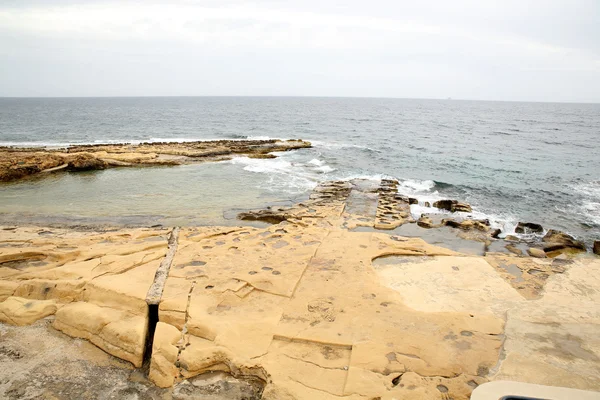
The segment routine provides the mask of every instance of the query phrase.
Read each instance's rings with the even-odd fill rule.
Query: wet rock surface
[[[433,207],[453,212],[471,212],[472,210],[471,206],[468,204],[460,202],[456,200],[440,200],[433,203]]]
[[[543,232],[543,228],[540,224],[519,222],[516,227],[515,230],[516,233],[541,233]]]

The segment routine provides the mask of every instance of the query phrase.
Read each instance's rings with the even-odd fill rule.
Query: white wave
[[[375,149],[367,146],[348,143],[325,142],[316,140],[310,140],[311,144],[315,147],[321,147],[331,149],[353,148],[369,150],[375,152],[381,152],[381,150]]]
[[[286,160],[281,157],[274,159],[254,159],[246,157],[236,157],[229,161],[229,163],[242,166],[245,171],[267,174],[268,178],[261,186],[265,189],[271,191],[278,191],[293,194],[297,194],[309,191],[317,186],[319,180],[317,174],[312,172],[301,163],[294,163]]]
[[[252,172],[265,173],[283,173],[287,174],[291,173],[292,163],[281,159],[282,158],[272,159],[256,159],[245,157],[236,157],[231,160],[231,163],[235,165],[244,165],[244,170]]]
[[[425,201],[419,200],[419,204],[414,204],[410,206],[410,210],[412,217],[416,220],[418,220],[422,214],[440,214],[451,215],[452,213],[446,210],[439,209],[435,207],[432,207],[430,201],[428,206],[425,205]]]
[[[584,217],[592,222],[597,225],[600,225],[600,202],[588,201],[584,201],[581,207],[582,213]]]
[[[313,159],[309,161],[308,164],[310,164],[318,166],[321,166],[325,163],[322,161],[317,159]]]
[[[381,181],[383,179],[394,179],[391,176],[383,174],[375,174],[371,175],[363,174],[358,173],[360,174],[352,174],[347,176],[341,177],[337,180],[343,181],[360,180]]]
[[[435,182],[432,180],[419,180],[407,179],[399,181],[398,191],[402,194],[413,194],[428,192],[435,187]]]
[[[487,213],[474,209],[471,213],[457,212],[453,212],[435,207],[433,207],[434,200],[429,200],[421,196],[418,197],[419,203],[410,206],[411,214],[414,219],[419,219],[422,214],[439,214],[453,218],[464,219],[489,220],[491,229],[501,229],[502,233],[499,237],[503,237],[509,234],[515,235],[514,231],[516,227],[517,223],[516,219],[511,216],[502,216],[491,213]],[[424,203],[429,203],[429,206],[428,206]]]
[[[322,165],[324,166],[321,166],[313,169],[316,171],[323,173],[329,173],[335,171],[336,169],[331,167],[327,165]]]
[[[600,225],[600,180],[569,186],[583,197],[580,204],[576,205],[574,210],[561,210],[568,213],[574,211],[589,221],[596,225]]]
[[[286,140],[284,139],[276,138],[272,138],[268,136],[262,136],[258,135],[260,136],[247,136],[246,139],[241,139],[244,140]]]
[[[600,181],[591,181],[586,183],[576,185],[572,185],[571,188],[577,192],[587,197],[595,199],[600,200]]]

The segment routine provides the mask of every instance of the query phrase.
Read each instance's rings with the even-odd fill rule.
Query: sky
[[[132,1],[0,0],[0,96],[331,96],[468,99],[521,101],[600,102],[600,0],[431,0],[427,1],[383,0],[278,0]]]

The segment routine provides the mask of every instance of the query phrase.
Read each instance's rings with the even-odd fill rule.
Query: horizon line
[[[114,95],[88,96],[0,96],[0,99],[102,99],[135,98],[302,98],[347,99],[375,99],[398,100],[424,100],[447,101],[467,101],[490,102],[525,103],[564,104],[600,104],[600,101],[562,101],[550,100],[546,101],[538,100],[504,100],[482,99],[456,98],[449,97],[445,98],[415,97],[370,96],[335,96],[313,95]]]

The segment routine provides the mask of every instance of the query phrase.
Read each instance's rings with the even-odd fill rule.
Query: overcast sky
[[[436,1],[368,0],[222,0],[157,2],[28,0],[4,1],[0,1],[0,96],[123,96],[196,95],[273,95],[385,97],[600,102],[600,0],[471,0]]]

